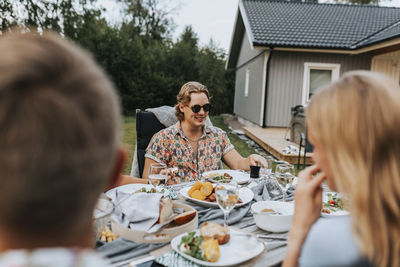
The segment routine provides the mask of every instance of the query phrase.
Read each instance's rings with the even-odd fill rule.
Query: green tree
[[[229,91],[230,80],[230,76],[226,76],[225,63],[225,52],[217,47],[211,39],[210,43],[199,51],[197,62],[198,62],[199,76],[199,81],[200,81],[207,86],[212,96],[211,102],[213,107],[212,112],[214,114],[218,114],[226,112],[231,112],[233,105],[233,91]]]
[[[169,38],[171,32],[174,25],[173,21],[169,14],[169,12],[160,8],[160,0],[118,0],[125,5],[124,11],[128,16],[129,25],[130,23],[134,32],[134,34],[138,34],[144,37],[144,41],[148,42],[157,41],[162,41]]]
[[[18,26],[24,28],[41,31],[47,28],[73,38],[77,28],[81,26],[85,16],[89,13],[93,15],[100,15],[100,10],[96,9],[92,4],[93,0],[65,0],[61,1],[39,0],[23,0],[15,1],[1,0],[0,5],[0,13],[2,14],[0,20],[0,31],[10,30],[10,26]]]

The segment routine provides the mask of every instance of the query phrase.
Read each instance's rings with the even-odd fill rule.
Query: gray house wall
[[[246,32],[244,32],[240,51],[236,68],[235,94],[234,101],[234,113],[243,118],[259,125],[262,125],[264,90],[264,83],[265,59],[266,51],[261,49],[251,49],[250,43]],[[249,70],[249,81],[248,96],[245,96],[245,90],[246,70]]]
[[[371,59],[371,55],[351,55],[335,54],[313,53],[294,52],[274,51],[270,59],[269,79],[267,93],[267,108],[264,117],[264,121],[268,127],[287,127],[290,121],[291,116],[290,112],[290,108],[294,106],[302,103],[302,96],[304,69],[304,62],[321,63],[327,63],[340,64],[340,75],[351,70],[370,69]],[[238,77],[235,81],[238,82]]]

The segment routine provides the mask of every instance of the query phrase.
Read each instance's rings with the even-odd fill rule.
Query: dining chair
[[[137,144],[137,157],[140,177],[142,177],[143,173],[145,158],[146,149],[150,141],[154,134],[165,128],[166,128],[157,118],[153,113],[145,110],[137,109],[136,112],[136,122]]]
[[[313,151],[313,147],[311,143],[310,144],[307,137],[307,131],[306,134],[302,133],[300,133],[300,138],[298,159],[297,166],[298,170],[300,166],[301,152],[302,147],[303,149],[303,169],[305,168],[306,164],[306,153],[314,152]]]

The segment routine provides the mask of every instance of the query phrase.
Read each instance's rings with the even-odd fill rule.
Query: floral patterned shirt
[[[222,169],[222,157],[228,152],[234,148],[225,132],[219,128],[211,126],[204,126],[203,133],[198,142],[197,156],[189,141],[185,136],[181,128],[180,121],[174,125],[162,130],[154,135],[146,150],[145,157],[152,159],[160,163],[164,163],[169,167],[178,167],[178,172],[172,179],[172,183],[188,182],[196,179],[204,172],[215,170]]]

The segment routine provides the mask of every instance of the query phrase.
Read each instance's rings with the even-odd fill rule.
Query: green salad
[[[159,192],[154,188],[152,188],[148,190],[144,187],[138,192],[151,193],[163,193],[166,191],[163,189]]]
[[[323,208],[334,212],[338,210],[342,210],[344,209],[342,200],[337,195],[337,194],[328,193],[327,196],[328,196],[328,200],[323,203]]]
[[[205,261],[207,261],[206,257],[203,254],[202,247],[201,247],[203,239],[203,237],[201,236],[195,236],[195,232],[189,232],[188,235],[182,237],[181,242],[179,245],[180,250],[189,255],[195,258]]]
[[[232,180],[232,177],[229,177],[221,175],[222,176],[218,176],[212,177],[212,180],[219,182],[223,182],[228,183]]]

